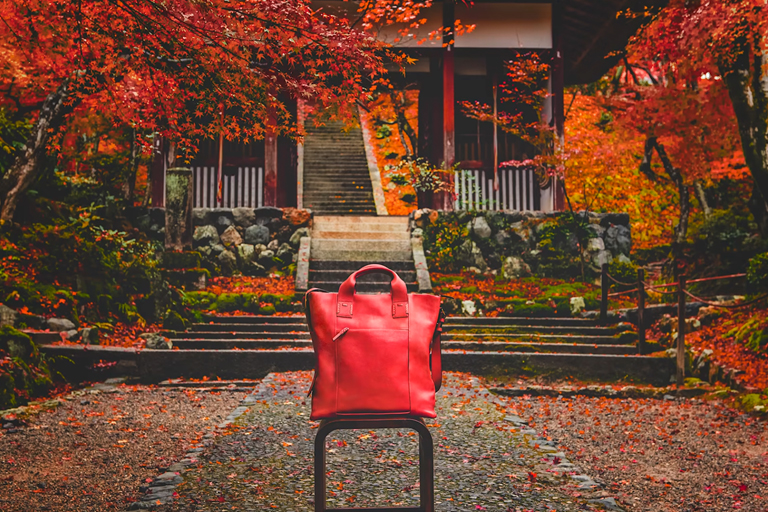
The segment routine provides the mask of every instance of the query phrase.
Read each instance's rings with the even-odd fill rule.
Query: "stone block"
[[[256,225],[248,227],[245,231],[244,238],[245,243],[255,245],[261,244],[265,245],[269,243],[270,235],[270,231],[268,227],[264,225]]]
[[[61,332],[74,330],[76,326],[73,322],[67,319],[53,318],[49,318],[47,321],[47,326],[50,331],[57,332]]]
[[[0,304],[0,327],[5,326],[15,326],[18,316],[17,312],[13,309],[2,304]]]
[[[256,223],[256,216],[255,212],[253,208],[247,208],[239,207],[237,208],[233,208],[232,211],[233,218],[235,225],[239,226],[243,228],[248,228]]]
[[[216,227],[211,225],[205,225],[203,226],[197,226],[193,235],[193,245],[196,247],[207,246],[217,244],[221,241]]]
[[[289,240],[290,245],[294,247],[298,247],[300,243],[301,238],[310,236],[309,228],[303,227],[296,230],[292,235]]]
[[[233,249],[243,243],[243,239],[233,224],[225,229],[225,230],[220,236],[220,240],[223,245],[229,249]]]
[[[487,239],[491,237],[492,233],[491,228],[484,216],[478,216],[473,219],[471,225],[472,232],[481,239]]]
[[[527,277],[531,275],[531,268],[524,262],[522,258],[513,256],[508,256],[504,261],[502,265],[502,275],[507,279],[517,279],[523,277]]]
[[[631,250],[631,231],[626,225],[613,225],[606,230],[604,241],[605,245],[605,248],[615,255],[622,254],[629,255]]]

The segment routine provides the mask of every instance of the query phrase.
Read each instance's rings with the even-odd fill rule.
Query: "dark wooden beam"
[[[276,128],[275,129],[276,120],[273,114],[269,116],[265,139],[264,193],[264,198],[263,202],[264,206],[277,206],[277,185],[278,163],[278,150]]]

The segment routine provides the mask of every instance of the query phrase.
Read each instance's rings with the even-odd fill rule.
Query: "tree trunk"
[[[407,100],[406,91],[401,91],[398,95],[392,94],[391,97],[394,107],[396,115],[396,120],[401,141],[401,143],[404,147],[406,152],[406,157],[410,159],[418,156],[418,139],[412,127],[407,119],[405,109],[407,105]],[[407,143],[404,136],[409,139]],[[408,143],[410,141],[410,147]]]
[[[701,181],[697,179],[698,180],[694,180],[694,190],[698,201],[703,212],[705,219],[711,218],[712,210],[707,200],[705,191]]]
[[[139,162],[138,153],[138,145],[136,128],[132,128],[131,154],[130,169],[126,181],[123,185],[122,189],[123,193],[123,197],[127,206],[133,206],[133,199]]]
[[[25,146],[24,152],[17,157],[12,166],[0,181],[0,200],[2,200],[2,207],[0,211],[0,223],[12,222],[15,211],[20,199],[38,176],[50,137],[62,124],[67,113],[71,111],[72,105],[65,104],[67,97],[67,84],[65,83],[47,96],[40,110],[38,118]]]
[[[764,236],[768,236],[768,180],[768,52],[759,50],[768,40],[768,35],[755,34],[755,39],[753,44],[745,40],[733,50],[738,55],[729,61],[720,63],[720,70],[726,83],[736,116],[746,163],[752,174],[755,186],[754,200],[750,202],[752,210]]]

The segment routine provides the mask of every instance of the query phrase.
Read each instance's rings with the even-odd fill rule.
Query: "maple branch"
[[[626,68],[632,77],[635,84],[639,86],[640,84],[639,80],[637,76],[627,58],[626,53],[623,57],[623,59]]]

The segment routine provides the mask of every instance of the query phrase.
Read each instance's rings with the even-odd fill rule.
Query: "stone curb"
[[[189,449],[179,461],[171,465],[167,471],[157,476],[149,483],[139,487],[139,491],[143,494],[139,499],[131,504],[128,510],[145,510],[161,505],[172,503],[176,489],[183,481],[181,474],[189,467],[198,463],[198,457],[204,448],[214,443],[215,432],[209,432],[203,435],[202,446]],[[249,410],[256,401],[255,391],[260,387],[262,383],[254,383],[255,387],[248,388],[254,391],[246,397],[224,420],[216,426],[216,431],[220,431],[226,428]]]
[[[299,251],[297,257],[297,262],[295,284],[295,289],[298,291],[304,291],[308,289],[309,264],[310,260],[311,238],[309,237],[301,237],[300,242]]]
[[[371,135],[366,126],[366,121],[367,115],[362,109],[358,109],[359,111],[360,121],[368,166],[373,191],[374,203],[375,201],[377,215],[382,216],[389,215],[386,206],[385,196],[381,180],[381,177],[372,143]]]
[[[425,256],[422,237],[418,236],[411,236],[411,244],[419,292],[432,292],[432,285],[427,262]]]
[[[535,396],[571,398],[577,396],[601,398],[636,399],[644,399],[648,398],[669,400],[687,398],[694,398],[712,391],[705,388],[689,388],[677,389],[669,387],[659,388],[640,388],[632,386],[627,386],[619,390],[603,386],[593,385],[578,388],[565,386],[558,387],[538,386],[530,386],[519,388],[510,388],[492,387],[488,388],[493,394],[511,397]]]

